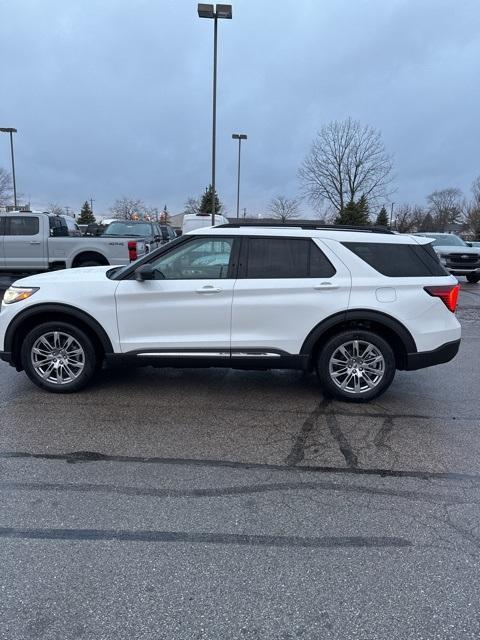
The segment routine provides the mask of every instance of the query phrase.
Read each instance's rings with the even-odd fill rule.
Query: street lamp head
[[[17,129],[16,128],[8,127],[0,127],[0,132],[11,133],[16,133],[17,131]]]
[[[217,4],[216,7],[216,14],[217,18],[230,19],[232,19],[232,5],[224,4]]]
[[[198,14],[200,18],[215,18],[214,5],[210,4],[207,4],[199,3],[198,6]]]
[[[245,134],[232,134],[232,138],[234,139],[245,140],[247,139],[247,135]]]

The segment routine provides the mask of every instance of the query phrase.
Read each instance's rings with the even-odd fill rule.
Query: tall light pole
[[[391,204],[390,221],[390,229],[392,228],[393,212],[395,202],[392,202]]]
[[[7,127],[0,127],[0,132],[10,133],[11,160],[12,164],[12,176],[13,180],[14,198],[14,202],[15,210],[17,207],[17,199],[16,188],[15,169],[14,157],[13,142],[13,133],[17,132],[17,128]]]
[[[240,179],[241,157],[241,141],[247,139],[247,134],[232,134],[232,139],[238,139],[238,164],[237,187],[237,213],[236,217],[239,218],[239,205],[240,183]]]
[[[225,4],[218,4],[215,6],[211,4],[198,4],[198,14],[200,18],[205,18],[214,19],[214,48],[213,71],[213,113],[212,136],[212,223],[212,227],[215,223],[215,196],[216,192],[215,177],[216,147],[216,96],[217,74],[217,27],[218,19],[232,19],[232,6]]]

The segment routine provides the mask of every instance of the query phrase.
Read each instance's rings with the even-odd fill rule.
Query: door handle
[[[218,293],[222,291],[222,288],[216,287],[212,285],[206,285],[196,290],[197,293],[205,294],[212,293]]]
[[[41,241],[30,241],[29,244],[32,245],[40,245],[41,243]]]
[[[339,285],[334,284],[330,282],[323,282],[316,285],[314,285],[314,289],[317,290],[329,290],[338,289]]]

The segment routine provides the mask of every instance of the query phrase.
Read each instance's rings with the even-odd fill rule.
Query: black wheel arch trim
[[[20,325],[27,319],[45,313],[60,313],[67,315],[84,323],[95,333],[103,347],[106,354],[113,352],[113,347],[110,339],[100,323],[87,313],[73,306],[59,303],[41,303],[27,308],[13,318],[8,326],[5,334],[4,347],[5,351],[11,353],[13,358],[15,343],[15,334]]]
[[[383,312],[365,309],[355,309],[337,313],[325,319],[313,328],[303,343],[300,354],[311,354],[315,345],[322,336],[328,331],[338,325],[354,321],[366,321],[377,323],[394,332],[400,339],[405,349],[405,353],[416,353],[417,349],[416,344],[409,330],[397,320]]]

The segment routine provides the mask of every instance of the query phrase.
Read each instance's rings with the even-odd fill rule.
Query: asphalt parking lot
[[[323,399],[315,377],[295,372],[245,372],[221,370],[114,370],[102,372],[94,386],[79,395],[61,396],[40,392],[24,375],[0,363],[0,568],[0,638],[5,639],[268,639],[477,639],[480,635],[479,581],[480,511],[480,286],[463,282],[458,315],[464,329],[460,354],[451,363],[416,372],[398,372],[391,389],[378,401],[362,407]]]

